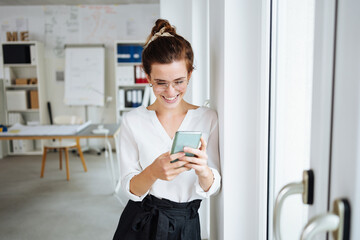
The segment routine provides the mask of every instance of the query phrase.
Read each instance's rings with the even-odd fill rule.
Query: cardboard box
[[[30,78],[29,80],[29,84],[37,84],[37,78]]]
[[[30,108],[33,109],[38,109],[39,107],[38,95],[38,91],[36,90],[31,90],[30,92],[29,90],[30,98]]]
[[[29,79],[25,78],[16,78],[15,80],[15,84],[18,85],[27,85],[29,83]]]
[[[25,90],[8,90],[7,92],[6,90],[7,105],[7,109],[8,111],[13,110],[27,110],[28,103],[27,98],[27,94]]]

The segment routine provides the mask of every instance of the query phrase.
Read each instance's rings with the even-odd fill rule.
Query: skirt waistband
[[[160,209],[165,210],[174,210],[178,209],[183,211],[185,210],[190,210],[198,212],[196,211],[200,208],[201,200],[194,200],[189,202],[179,203],[166,199],[160,199],[152,195],[147,195],[143,200],[141,204],[142,204],[143,207],[151,207],[155,206]]]
[[[135,218],[132,224],[132,229],[137,232],[142,231],[146,225],[157,219],[157,230],[156,239],[158,240],[167,239],[168,233],[174,232],[176,228],[176,217],[181,216],[190,219],[198,217],[198,210],[200,206],[201,200],[194,200],[190,202],[184,203],[178,203],[171,201],[167,199],[159,199],[152,195],[147,195],[141,203],[141,207],[143,208],[144,212],[138,214]]]

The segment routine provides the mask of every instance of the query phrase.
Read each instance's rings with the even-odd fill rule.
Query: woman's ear
[[[192,71],[190,71],[187,76],[188,81],[188,83],[190,79],[192,74]]]
[[[147,74],[146,73],[146,78],[149,84],[151,83],[151,79],[149,75]]]

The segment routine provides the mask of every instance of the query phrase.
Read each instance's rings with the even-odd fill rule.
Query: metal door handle
[[[314,182],[314,175],[312,170],[304,170],[303,173],[303,181],[296,183],[291,183],[284,186],[280,191],[276,199],[274,210],[273,220],[274,226],[274,235],[276,240],[281,240],[281,236],[280,219],[282,207],[285,199],[289,196],[295,194],[302,194],[302,199],[304,204],[313,204]]]
[[[317,234],[321,232],[333,232],[333,240],[350,240],[350,205],[347,199],[338,199],[334,201],[334,208],[333,213],[328,213],[313,217],[307,224],[304,228],[300,240],[310,240]]]

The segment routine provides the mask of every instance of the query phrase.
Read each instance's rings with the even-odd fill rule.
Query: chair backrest
[[[80,117],[72,115],[73,116],[61,115],[63,116],[58,116],[54,118],[54,124],[61,125],[66,125],[81,124],[83,123],[83,119]]]

